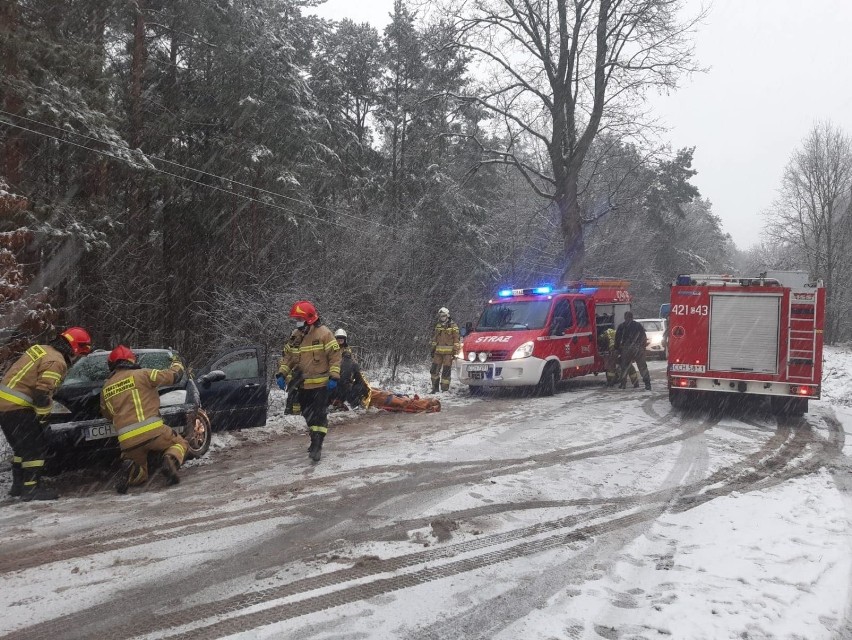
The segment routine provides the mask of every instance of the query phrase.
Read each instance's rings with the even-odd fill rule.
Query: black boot
[[[651,390],[651,385],[650,380],[646,380],[645,383],[645,390]]]
[[[136,467],[135,463],[127,458],[121,461],[119,470],[115,478],[114,486],[118,494],[126,494],[130,483],[131,475],[135,475]]]
[[[437,394],[439,391],[439,381],[433,381],[432,386],[432,394]]]
[[[22,486],[21,501],[28,501],[36,500],[40,501],[53,500],[58,498],[57,492],[40,484],[40,480],[42,473],[42,467],[36,468],[22,468]]]
[[[315,444],[313,450],[310,454],[310,458],[315,462],[319,462],[321,458],[321,453],[322,445],[325,435],[321,432],[316,432],[316,437]]]
[[[315,447],[317,432],[315,431],[309,431],[310,439],[310,444],[308,449],[309,457],[312,457],[312,454]]]
[[[9,495],[12,497],[17,497],[21,496],[23,483],[21,461],[19,459],[12,462],[12,484],[10,488]]]
[[[178,470],[180,466],[178,460],[171,455],[165,453],[161,465],[161,470],[164,476],[166,477],[168,485],[174,485],[180,483],[180,478],[178,474]]]

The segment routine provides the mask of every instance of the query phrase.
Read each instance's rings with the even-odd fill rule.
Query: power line
[[[266,206],[282,210],[289,214],[303,217],[312,220],[333,225],[351,231],[356,231],[357,229],[334,221],[321,218],[304,213],[292,210],[277,204],[263,201],[244,194],[237,193],[217,186],[208,184],[171,172],[151,166],[147,168],[153,171],[195,184],[205,187]],[[54,140],[58,142],[72,145],[85,150],[117,160],[122,161],[123,159],[108,152],[96,149],[68,140],[63,139],[49,134],[31,129],[0,119],[1,124]],[[367,221],[384,227],[388,226],[381,223]]]
[[[317,210],[321,210],[351,218],[360,222],[382,226],[387,226],[385,224],[312,203],[290,196],[271,191],[230,178],[225,177],[160,157],[146,154],[140,151],[136,150],[147,159],[154,160],[175,166],[223,181],[259,191],[266,194],[278,197],[311,207]],[[106,141],[74,131],[69,131],[60,127],[24,116],[8,112],[0,109],[0,114],[20,119],[68,134],[74,135],[94,142],[128,151],[135,151],[129,147]]]

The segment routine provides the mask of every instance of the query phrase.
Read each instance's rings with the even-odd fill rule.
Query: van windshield
[[[551,304],[551,300],[537,300],[533,301],[502,302],[487,305],[480,318],[476,328],[479,331],[539,329],[544,327]]]

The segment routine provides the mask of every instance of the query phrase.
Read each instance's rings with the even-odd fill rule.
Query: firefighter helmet
[[[320,318],[313,304],[308,301],[297,301],[291,308],[289,315],[292,318],[303,321],[309,325],[313,324]]]
[[[86,355],[90,353],[92,349],[90,334],[84,329],[80,327],[72,327],[60,334],[70,345],[73,353],[76,356]]]
[[[340,328],[335,331],[334,336],[336,338],[341,338],[347,339],[348,337],[347,333],[344,329]]]
[[[444,307],[443,307],[438,310],[438,316],[442,318],[447,317],[449,317],[450,314],[448,308]]]
[[[122,345],[117,345],[110,353],[108,357],[108,364],[111,368],[119,362],[122,361],[126,361],[132,363],[136,363],[136,357],[132,350],[126,346]]]

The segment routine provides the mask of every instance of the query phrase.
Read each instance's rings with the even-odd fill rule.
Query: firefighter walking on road
[[[107,360],[111,375],[104,384],[101,394],[101,413],[112,421],[121,449],[121,466],[115,481],[116,491],[121,494],[127,493],[128,487],[143,484],[148,478],[148,454],[161,454],[160,469],[170,485],[180,482],[178,471],[184,460],[188,450],[188,443],[165,424],[160,414],[160,400],[157,387],[176,384],[183,377],[184,367],[175,356],[170,367],[164,370],[141,368],[133,351],[124,345],[119,345],[110,352]]]
[[[23,501],[40,500],[52,500],[58,497],[55,491],[40,485],[40,480],[44,470],[47,447],[46,429],[52,406],[52,396],[64,379],[68,368],[75,360],[91,351],[91,338],[87,331],[79,327],[71,327],[45,345],[33,344],[11,367],[0,382],[0,425],[7,440],[13,451],[11,497],[20,497]]]
[[[623,389],[626,387],[626,380],[630,366],[635,362],[647,390],[651,390],[650,377],[645,358],[645,350],[648,340],[644,329],[641,324],[634,320],[632,312],[628,311],[624,315],[624,322],[619,325],[616,332],[615,346],[620,352],[620,374],[619,387]]]
[[[445,306],[438,310],[438,322],[435,326],[431,346],[432,364],[430,372],[432,383],[432,393],[438,393],[439,387],[443,391],[449,391],[453,358],[460,349],[460,333],[457,324],[451,320],[449,311]]]
[[[328,432],[327,408],[329,393],[336,388],[340,377],[341,354],[339,345],[333,334],[322,322],[314,305],[307,301],[299,301],[292,306],[289,316],[297,321],[297,329],[303,334],[299,346],[293,347],[282,361],[275,379],[279,387],[286,389],[288,376],[298,377],[301,382],[298,398],[302,413],[307,423],[311,439],[309,457],[315,462],[320,461],[323,442]]]

